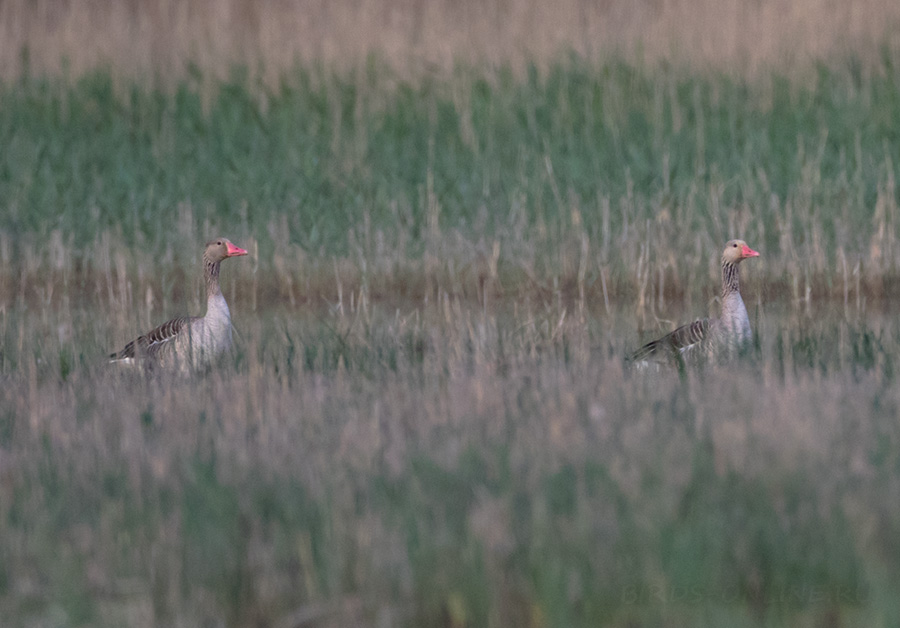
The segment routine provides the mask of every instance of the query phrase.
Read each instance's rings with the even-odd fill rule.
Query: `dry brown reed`
[[[349,313],[365,313],[370,302],[390,311],[400,307],[420,308],[449,299],[480,305],[486,313],[515,301],[555,308],[556,315],[585,323],[585,309],[601,310],[607,315],[633,306],[638,325],[622,331],[629,337],[665,331],[687,318],[714,312],[719,282],[718,250],[721,244],[710,233],[691,233],[675,227],[662,210],[640,230],[625,226],[622,233],[612,234],[619,250],[613,263],[601,251],[604,234],[589,234],[577,224],[564,237],[573,247],[530,234],[527,239],[514,238],[488,246],[469,241],[457,231],[440,241],[440,255],[422,264],[402,246],[383,245],[388,237],[379,230],[370,238],[383,244],[363,250],[357,245],[365,237],[350,229],[351,248],[358,249],[347,257],[319,258],[286,241],[263,253],[254,237],[237,237],[252,255],[227,267],[223,281],[227,296],[248,314],[276,310]],[[195,227],[186,203],[180,225],[160,250],[147,247],[129,248],[116,232],[101,232],[90,247],[78,250],[57,231],[50,233],[51,246],[23,245],[23,257],[0,273],[0,314],[24,306],[38,307],[46,316],[57,315],[59,337],[71,339],[76,326],[69,313],[71,304],[106,311],[106,330],[94,329],[91,333],[113,337],[115,345],[168,316],[202,312],[204,307],[194,251],[199,229],[213,234],[211,226]],[[851,244],[839,242],[837,250],[825,251],[816,235],[821,228],[810,212],[799,223],[799,230],[782,229],[781,254],[766,255],[745,268],[744,286],[750,308],[775,302],[809,318],[842,302],[845,320],[859,320],[890,305],[898,263],[892,228],[879,227],[897,212],[890,196],[880,195],[870,250],[854,251]],[[729,224],[752,241],[761,241],[766,227],[758,220],[748,220],[745,211],[739,208],[726,212]],[[540,266],[539,249],[559,249],[550,268]],[[693,244],[674,249],[674,242]]]
[[[762,219],[744,207],[720,210],[727,225],[698,232],[689,220],[671,219],[665,206],[653,211],[655,217],[638,225],[623,221],[620,230],[610,233],[603,220],[590,229],[578,218],[564,232],[501,230],[493,242],[474,241],[456,229],[434,239],[424,262],[416,257],[410,235],[400,230],[390,233],[361,224],[348,229],[347,254],[338,256],[310,252],[288,241],[277,216],[268,230],[274,243],[263,246],[253,237],[229,229],[227,235],[251,252],[249,257],[227,263],[222,280],[226,298],[250,315],[272,311],[364,313],[371,303],[390,312],[399,307],[427,307],[448,297],[490,312],[516,302],[542,304],[583,323],[592,307],[609,314],[631,307],[637,323],[628,333],[655,335],[691,318],[715,313],[720,280],[719,257],[723,240],[730,233],[740,233],[764,254],[743,268],[744,293],[750,308],[777,302],[807,317],[840,303],[848,321],[889,305],[900,261],[895,239],[896,204],[889,191],[879,195],[869,248],[860,249],[854,241],[839,241],[833,251],[822,246],[821,227],[811,203],[796,199],[785,202],[786,217],[777,251],[762,248],[767,228]],[[30,308],[59,317],[58,333],[67,338],[74,335],[73,308],[101,309],[105,313],[106,335],[115,346],[172,316],[204,312],[197,243],[224,232],[214,224],[197,225],[191,203],[184,202],[164,242],[131,246],[118,229],[100,231],[88,246],[78,247],[57,228],[41,239],[26,234],[15,244],[15,260],[7,237],[0,233],[0,258],[7,256],[0,271],[0,314]],[[627,216],[628,199],[618,200]],[[612,205],[610,199],[600,199],[601,207]]]
[[[243,65],[272,81],[296,63],[320,63],[343,69],[361,67],[373,53],[401,73],[412,74],[449,69],[457,62],[518,66],[534,62],[540,65],[571,51],[589,60],[613,53],[628,59],[654,64],[663,61],[748,75],[775,68],[787,74],[820,61],[851,52],[864,61],[877,59],[881,46],[899,46],[900,5],[890,0],[867,0],[845,3],[822,0],[744,2],[740,0],[566,0],[543,2],[536,0],[440,1],[414,0],[308,1],[202,0],[181,3],[170,0],[90,0],[83,2],[8,0],[0,5],[0,78],[13,79],[27,69],[33,72],[77,76],[96,67],[109,67],[119,75],[156,78],[164,84],[186,76],[190,64],[216,76],[224,76],[236,65]]]

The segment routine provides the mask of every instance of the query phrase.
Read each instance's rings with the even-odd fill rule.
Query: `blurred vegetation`
[[[774,76],[753,81],[615,62],[593,66],[575,59],[528,73],[460,68],[447,80],[405,81],[377,62],[345,74],[298,68],[275,89],[239,73],[210,92],[201,73],[170,91],[123,85],[101,72],[67,83],[27,75],[0,88],[0,550],[0,615],[3,625],[432,626],[880,625],[895,621],[899,484],[896,375],[900,333],[892,314],[897,263],[898,70],[887,54],[877,69],[861,73],[857,63],[824,67],[807,83]],[[237,353],[217,369],[185,382],[107,371],[101,356],[171,314],[203,312],[194,283],[200,242],[219,233],[250,249],[252,255],[223,267],[222,282],[237,327]],[[649,377],[624,370],[621,357],[647,334],[706,311],[718,288],[718,257],[723,241],[742,236],[764,255],[745,268],[744,291],[756,335],[753,353],[737,365]]]
[[[343,313],[331,308],[318,317],[287,311],[239,321],[239,351],[215,371],[182,382],[108,370],[98,360],[104,340],[88,336],[66,348],[38,318],[7,326],[6,347],[20,328],[34,353],[11,354],[0,366],[0,556],[0,614],[14,625],[191,625],[500,625],[562,626],[691,624],[710,625],[874,625],[893,617],[896,561],[898,398],[893,363],[900,354],[896,321],[869,314],[855,323],[828,314],[801,326],[768,309],[756,311],[757,341],[753,354],[729,367],[650,375],[622,370],[628,342],[618,336],[633,323],[628,314],[591,308],[584,323],[548,306],[499,317],[461,303],[451,319],[432,305],[404,322],[374,303]]]

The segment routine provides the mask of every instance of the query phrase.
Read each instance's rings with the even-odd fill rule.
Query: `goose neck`
[[[740,284],[739,269],[738,265],[728,261],[723,261],[722,266],[722,296],[725,297],[733,293],[740,294]]]
[[[208,298],[210,298],[221,294],[221,290],[219,282],[219,278],[220,262],[215,262],[208,259],[204,258],[204,272]]]

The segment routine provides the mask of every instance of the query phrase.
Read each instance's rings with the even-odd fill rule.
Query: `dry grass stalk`
[[[361,67],[373,52],[405,75],[450,69],[455,62],[505,64],[520,68],[533,61],[544,63],[570,51],[591,60],[614,51],[628,59],[652,63],[667,61],[752,75],[774,67],[785,72],[811,67],[811,63],[851,51],[864,59],[877,59],[882,43],[897,47],[900,5],[890,0],[865,0],[851,3],[811,0],[787,3],[771,0],[749,3],[738,0],[612,0],[600,3],[584,0],[563,0],[551,3],[528,0],[453,1],[399,0],[260,2],[253,0],[202,0],[186,3],[169,0],[64,2],[12,0],[0,4],[0,77],[10,80],[24,72],[23,51],[26,47],[30,71],[77,76],[99,66],[109,66],[119,75],[157,78],[162,84],[188,75],[190,64],[216,76],[226,76],[234,64],[242,65],[272,81],[297,62],[319,62],[343,68]]]

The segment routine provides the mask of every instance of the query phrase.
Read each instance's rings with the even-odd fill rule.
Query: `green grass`
[[[13,261],[58,230],[85,268],[97,266],[90,252],[101,232],[110,232],[118,242],[193,263],[196,242],[216,229],[258,240],[261,268],[270,269],[277,254],[291,244],[327,267],[334,255],[383,265],[420,260],[428,251],[442,259],[470,259],[472,250],[489,256],[493,240],[499,242],[501,267],[526,268],[542,277],[573,272],[583,235],[616,281],[630,283],[644,243],[651,268],[674,269],[672,281],[707,268],[707,259],[730,237],[740,235],[764,252],[771,275],[811,273],[815,290],[827,290],[845,258],[851,269],[860,261],[866,277],[894,273],[898,139],[894,118],[900,102],[896,64],[888,56],[882,66],[862,76],[855,65],[822,68],[806,86],[776,76],[750,85],[722,76],[645,69],[612,62],[597,68],[574,60],[519,78],[501,68],[491,73],[461,68],[448,80],[406,84],[377,63],[347,75],[298,68],[275,91],[236,74],[231,82],[210,90],[199,77],[167,94],[133,86],[115,87],[108,75],[97,73],[68,84],[30,77],[0,88],[0,133],[4,146],[0,173],[1,223]]]
[[[449,80],[405,84],[377,64],[352,76],[297,69],[275,92],[237,76],[210,96],[199,80],[168,93],[115,85],[100,73],[66,86],[28,76],[0,92],[0,412],[0,615],[3,625],[450,626],[764,626],[889,625],[895,622],[900,478],[897,376],[900,330],[892,313],[896,281],[897,71],[888,58],[871,74],[825,66],[806,86],[774,77],[760,83],[614,64],[594,68],[573,59],[541,74],[461,69]],[[251,256],[225,263],[221,281],[237,327],[236,352],[218,368],[185,382],[110,371],[102,358],[137,333],[176,314],[203,312],[195,276],[200,242],[219,233],[250,249]],[[706,311],[718,287],[718,249],[729,236],[742,236],[764,255],[743,265],[743,288],[756,335],[752,353],[736,364],[649,376],[625,370],[622,357],[642,339]]]

